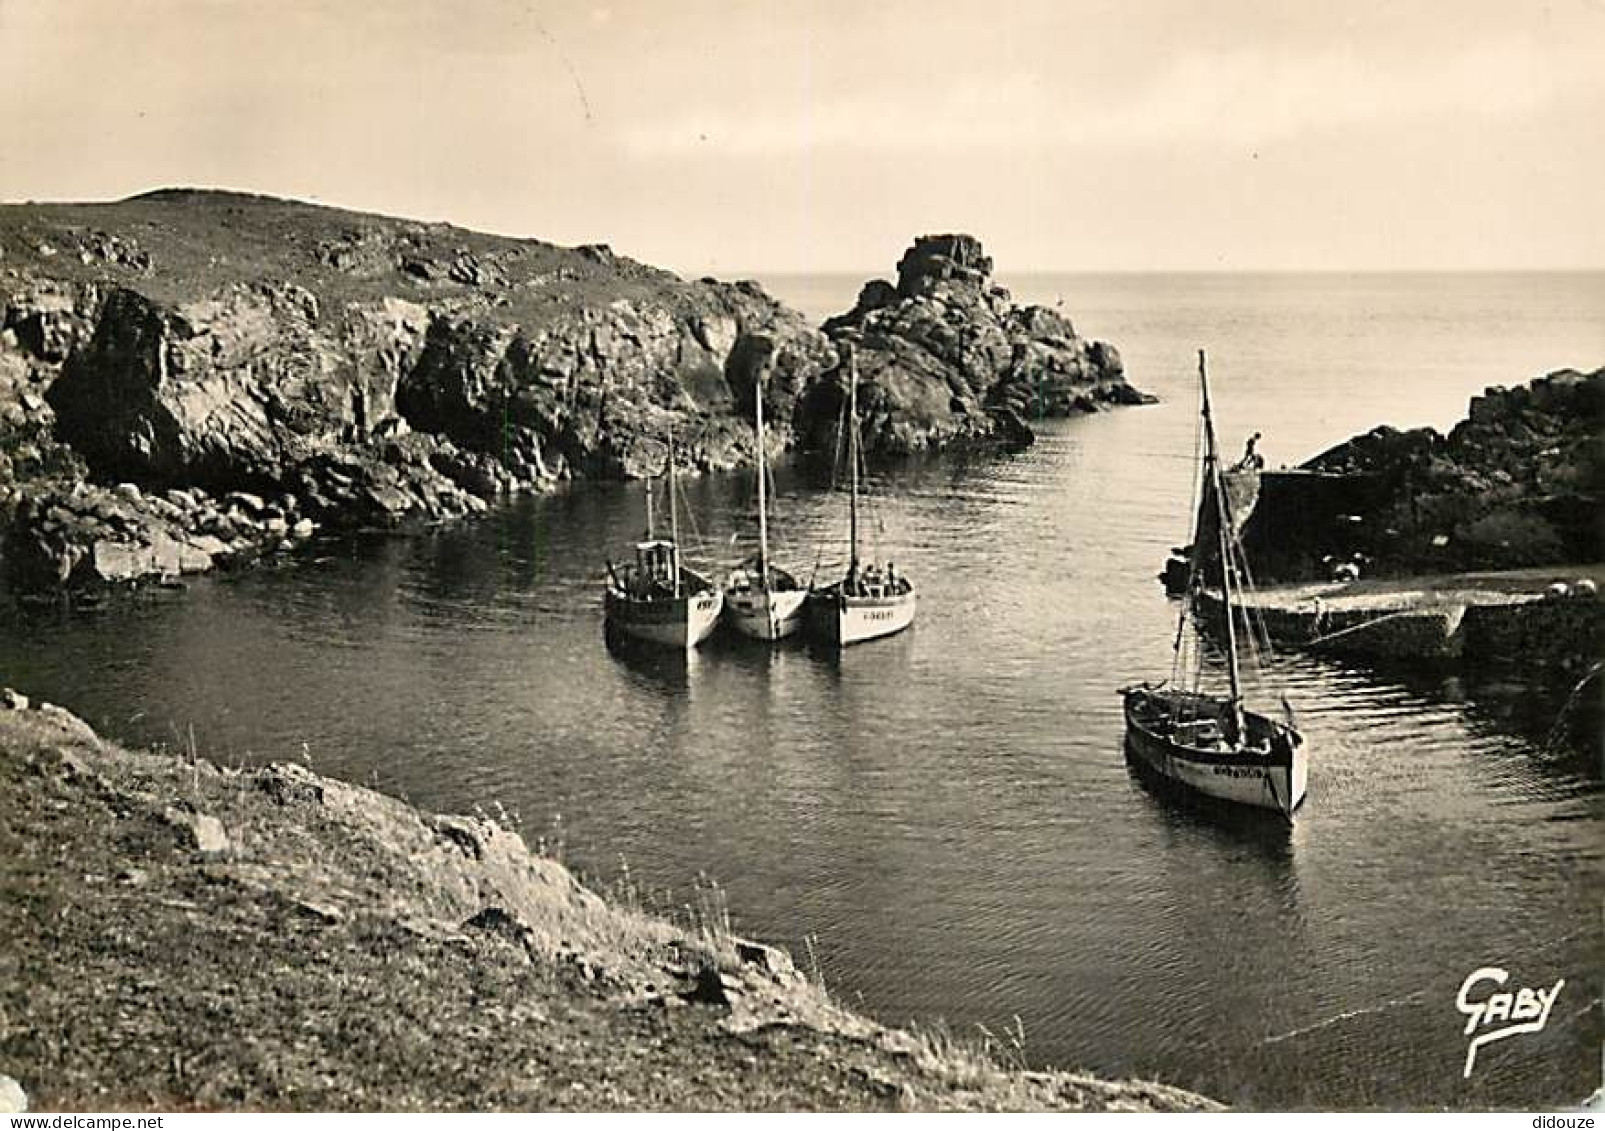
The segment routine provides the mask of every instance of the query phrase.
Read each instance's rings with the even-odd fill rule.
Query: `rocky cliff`
[[[1323,575],[1322,560],[1330,555],[1346,559],[1359,552],[1367,560],[1366,571],[1386,575],[1595,562],[1605,559],[1600,516],[1605,486],[1605,368],[1589,374],[1566,369],[1512,388],[1493,387],[1471,401],[1467,416],[1445,436],[1430,428],[1402,431],[1384,426],[1344,442],[1289,473],[1266,473],[1260,501],[1243,537],[1262,579],[1298,579]]]
[[[185,573],[290,548],[323,526],[387,525],[473,514],[501,495],[583,478],[631,478],[662,472],[671,424],[682,467],[731,468],[752,458],[752,393],[761,374],[775,445],[834,446],[845,385],[838,342],[858,347],[866,449],[896,454],[972,439],[1030,442],[1028,419],[1139,401],[1112,346],[1083,340],[1057,311],[1012,305],[971,236],[922,237],[902,259],[897,284],[869,283],[854,309],[817,330],[750,282],[689,281],[594,246],[568,248],[264,197],[166,189],[110,205],[0,205],[0,518],[6,579],[14,589],[40,591]]]
[[[992,280],[992,262],[974,236],[955,234],[919,237],[899,261],[896,284],[879,279],[864,284],[854,309],[825,322],[824,329],[834,343],[852,346],[860,377],[859,399],[865,450],[901,454],[964,439],[1030,443],[1029,420],[1151,400],[1126,382],[1120,355],[1110,344],[1079,338],[1070,321],[1055,309],[1014,304],[1008,291]],[[804,442],[820,450],[832,447],[847,377],[840,367],[826,373],[807,390],[796,419]]]
[[[760,369],[766,371],[770,416],[785,430],[801,391],[837,360],[828,339],[751,283],[689,282],[594,246],[574,249],[267,198],[177,189],[106,205],[0,206],[0,499],[10,528],[4,557],[12,584],[30,589],[189,571],[221,559],[277,550],[324,524],[359,525],[466,515],[507,491],[539,489],[570,478],[638,476],[662,470],[669,424],[674,423],[685,466],[729,468],[751,457],[751,394]]]

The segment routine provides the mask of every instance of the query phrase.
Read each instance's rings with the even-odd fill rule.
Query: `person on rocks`
[[[1257,444],[1263,435],[1257,431],[1247,440],[1244,454],[1238,465],[1239,468],[1247,470],[1257,470],[1264,467],[1264,457],[1257,452]]]

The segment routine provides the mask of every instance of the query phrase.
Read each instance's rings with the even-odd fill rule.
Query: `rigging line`
[[[708,545],[700,529],[685,488],[678,485],[678,476],[670,474],[669,481],[671,515],[678,516],[678,509],[683,509],[691,531],[690,541],[700,557],[708,557]],[[674,460],[675,447],[671,445],[669,451],[669,460]]]
[[[1263,619],[1263,614],[1258,604],[1242,599],[1238,610],[1244,629],[1246,650],[1258,679],[1263,683],[1269,672],[1275,670],[1270,666],[1274,656],[1270,644],[1269,635]],[[1239,590],[1245,597],[1257,595],[1247,557],[1243,551],[1240,542],[1233,538],[1234,569],[1240,582]]]
[[[1567,720],[1588,684],[1596,678],[1605,667],[1605,660],[1595,663],[1583,677],[1574,685],[1546,735],[1542,750],[1553,751],[1564,739]]]
[[[843,448],[846,437],[847,418],[849,403],[847,398],[843,397],[840,406],[835,449],[832,464],[831,486],[833,490],[839,490],[843,456]]]
[[[1222,574],[1226,616],[1228,673],[1230,681],[1230,718],[1234,729],[1240,736],[1242,729],[1242,695],[1235,628],[1231,610],[1233,570],[1229,561],[1229,539],[1231,515],[1221,471],[1220,452],[1208,395],[1205,350],[1199,349],[1199,374],[1207,441],[1206,459],[1209,465],[1209,482],[1214,494],[1217,525],[1215,533],[1223,565]]]
[[[1201,559],[1198,544],[1198,528],[1201,515],[1204,472],[1202,461],[1205,422],[1201,410],[1195,422],[1194,447],[1189,503],[1190,511],[1188,518],[1188,576],[1179,614],[1171,682],[1181,687],[1180,676],[1184,659],[1184,635],[1189,623],[1193,595],[1199,579]],[[1202,673],[1202,657],[1198,655],[1195,671],[1189,671],[1195,690]]]
[[[686,518],[691,528],[692,540],[700,556],[708,557],[708,542],[701,531],[695,516],[694,510],[690,505],[689,497],[685,492],[684,488],[680,488],[681,500],[685,505]]]
[[[1161,460],[1179,463],[1187,461],[1188,457],[1172,451],[1152,450],[1133,448],[1124,450],[1127,456],[1140,457],[1146,461],[1151,460]]]
[[[1269,660],[1274,661],[1275,654],[1263,608],[1256,603],[1251,610],[1257,618],[1257,626],[1264,649]],[[1247,579],[1249,591],[1257,596],[1258,590],[1249,559],[1240,538],[1235,538],[1235,543],[1242,561],[1243,572]]]
[[[1234,606],[1227,591],[1225,614],[1229,624],[1234,616],[1240,618],[1244,631],[1243,644],[1257,681],[1263,684],[1267,673],[1267,665],[1274,657],[1271,651],[1268,631],[1264,625],[1262,612],[1256,603],[1251,603],[1245,598],[1258,595],[1247,555],[1238,532],[1239,521],[1222,476],[1220,495],[1224,533],[1222,569],[1236,581],[1240,601]],[[1257,626],[1254,618],[1257,612],[1261,618]],[[1260,655],[1262,641],[1264,646],[1264,656]]]
[[[1239,614],[1244,628],[1248,654],[1261,685],[1268,680],[1285,701],[1285,689],[1275,675],[1275,652],[1263,610],[1257,602],[1243,600],[1235,611],[1229,601],[1225,611],[1228,619]],[[1228,530],[1226,558],[1222,569],[1231,569],[1240,582],[1239,591],[1247,596],[1257,597],[1257,586],[1249,559],[1236,526],[1235,516],[1229,515],[1232,525]]]
[[[789,524],[789,515],[782,518],[783,508],[778,505],[778,491],[772,468],[766,460],[764,470],[767,486],[767,496],[769,507],[769,522],[771,539],[780,543],[787,556],[794,556],[795,548]]]
[[[1201,493],[1203,486],[1204,472],[1202,456],[1205,432],[1205,424],[1201,412],[1195,426],[1195,444],[1192,459],[1192,499],[1197,501],[1192,508],[1192,512],[1189,516],[1189,544],[1196,543],[1201,506]]]
[[[1421,611],[1414,609],[1405,609],[1387,614],[1329,634],[1313,637],[1305,642],[1307,646],[1320,644],[1366,629],[1383,622],[1401,617],[1413,615]]]

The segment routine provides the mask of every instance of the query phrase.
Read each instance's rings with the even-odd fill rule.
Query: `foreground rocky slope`
[[[896,284],[877,279],[865,284],[853,310],[826,321],[824,329],[835,344],[853,349],[861,381],[859,398],[866,450],[902,454],[963,439],[1030,443],[1029,419],[1096,411],[1112,404],[1139,404],[1152,400],[1126,383],[1122,361],[1112,345],[1079,338],[1069,320],[1054,309],[1014,305],[1008,290],[992,281],[992,263],[978,240],[966,235],[921,236],[900,259]],[[833,445],[846,384],[840,367],[806,389],[797,420],[806,442],[821,450]]]
[[[1265,473],[1260,498],[1244,533],[1249,555],[1263,581],[1325,577],[1324,559],[1362,555],[1365,573],[1389,576],[1605,561],[1600,515],[1605,489],[1605,368],[1588,373],[1564,369],[1515,388],[1492,387],[1471,402],[1467,416],[1445,436],[1429,428],[1404,431],[1382,426],[1321,454],[1294,471]]]
[[[0,692],[0,955],[0,1081],[17,1080],[35,1108],[78,1109],[730,1109],[949,1109],[1170,1110],[1214,1107],[1207,1099],[1158,1085],[1001,1068],[981,1051],[940,1034],[891,1031],[839,1007],[780,951],[734,937],[715,888],[702,891],[690,920],[676,924],[646,914],[625,887],[606,902],[497,820],[425,814],[395,799],[318,776],[298,764],[229,771],[193,757],[128,752],[104,742],[72,715]]]
[[[629,478],[661,473],[671,424],[683,466],[728,469],[751,459],[753,388],[762,379],[776,446],[791,445],[795,429],[821,448],[835,435],[842,384],[837,339],[861,345],[871,448],[899,452],[973,438],[1029,439],[1026,416],[1134,400],[1112,348],[1082,342],[1056,313],[1011,308],[973,238],[924,238],[905,257],[897,287],[871,285],[855,310],[822,333],[751,283],[691,282],[593,246],[573,249],[263,197],[169,189],[110,205],[0,205],[0,518],[6,574],[13,588],[36,591],[177,574],[287,548],[322,526],[388,525],[471,514],[499,496],[583,478]]]

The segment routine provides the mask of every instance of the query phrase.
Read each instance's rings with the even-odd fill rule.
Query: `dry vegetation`
[[[158,303],[178,304],[233,284],[246,285],[268,278],[307,289],[322,306],[380,300],[395,294],[399,279],[420,299],[474,299],[488,289],[506,321],[540,321],[552,308],[646,298],[658,301],[683,289],[689,309],[691,288],[670,273],[618,256],[602,246],[566,248],[532,239],[513,239],[435,223],[399,219],[241,193],[168,188],[110,204],[38,204],[0,208],[0,266],[27,265],[62,283],[114,281],[133,286]]]
[[[1159,1085],[1023,1070],[1024,1030],[961,1040],[939,1025],[916,1033],[889,1030],[841,1007],[779,951],[732,936],[722,889],[701,882],[675,923],[652,911],[625,867],[607,900],[584,888],[557,859],[530,851],[505,816],[442,817],[294,765],[228,771],[185,753],[132,753],[100,741],[85,724],[58,708],[30,709],[6,693],[16,709],[0,710],[0,937],[0,1073],[20,1080],[36,1108],[233,1109],[1198,1109],[1210,1101]]]

